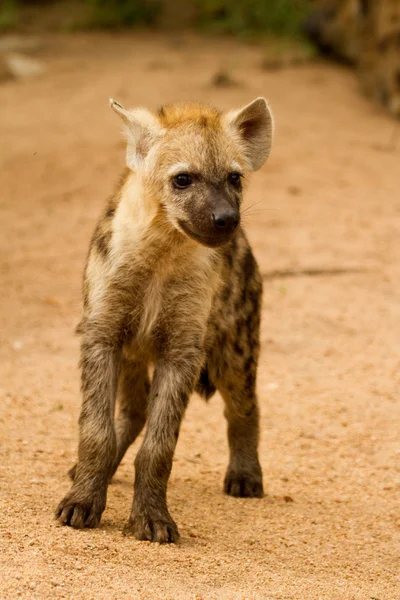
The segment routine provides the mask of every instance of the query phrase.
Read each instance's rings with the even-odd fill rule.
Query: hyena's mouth
[[[178,220],[178,224],[181,231],[189,237],[199,243],[205,246],[213,248],[221,246],[227,243],[232,239],[236,232],[237,228],[229,232],[210,234],[198,233],[194,231],[189,226],[187,222],[182,220]]]

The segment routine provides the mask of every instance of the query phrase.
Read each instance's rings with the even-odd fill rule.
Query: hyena
[[[125,452],[147,423],[144,438],[135,460],[134,500],[126,530],[141,540],[176,543],[180,534],[167,508],[166,491],[180,426],[191,392],[196,390],[208,400],[218,388],[225,402],[230,458],[223,490],[234,497],[259,497],[263,495],[262,473],[258,457],[259,420],[256,387],[262,283],[258,267],[240,222],[242,194],[248,173],[261,167],[269,154],[273,128],[272,114],[265,99],[260,97],[241,109],[223,114],[211,107],[195,104],[163,106],[156,115],[144,109],[127,110],[111,99],[111,107],[122,118],[127,140],[126,171],[116,192],[109,201],[93,235],[84,278],[84,313],[78,329],[81,335],[81,385],[83,398],[79,424],[78,464],[71,469],[72,487],[55,511],[60,523],[77,528],[96,527],[106,506],[107,487]],[[119,409],[114,421],[114,410],[117,396]]]

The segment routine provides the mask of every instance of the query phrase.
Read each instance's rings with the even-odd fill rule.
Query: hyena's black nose
[[[230,208],[219,211],[215,211],[212,215],[212,219],[214,228],[217,232],[226,233],[231,233],[238,227],[239,223],[239,214],[234,208]]]

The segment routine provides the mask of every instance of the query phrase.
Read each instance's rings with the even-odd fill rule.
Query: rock
[[[13,77],[17,79],[31,78],[40,75],[45,69],[44,65],[42,62],[22,54],[10,53],[3,56],[9,70]]]
[[[287,495],[286,495],[282,497],[284,498],[283,499],[286,503],[290,503],[294,502],[293,498],[291,496]]]

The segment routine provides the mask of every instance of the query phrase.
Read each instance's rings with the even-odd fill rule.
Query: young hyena
[[[146,434],[135,461],[136,472],[133,504],[126,530],[142,540],[176,542],[180,534],[167,509],[166,491],[182,417],[194,388],[207,399],[218,389],[225,400],[230,457],[223,490],[232,496],[261,497],[263,493],[262,474],[257,454],[259,421],[256,393],[256,372],[259,349],[259,331],[262,285],[260,274],[240,221],[242,191],[247,173],[260,168],[270,152],[273,123],[267,102],[261,97],[239,110],[223,114],[210,107],[194,104],[164,106],[156,116],[144,109],[127,110],[111,99],[111,106],[124,122],[127,141],[127,170],[114,196],[109,201],[93,235],[84,280],[84,314],[78,330],[81,334],[82,403],[77,464],[70,472],[73,485],[55,512],[61,523],[77,528],[96,527],[105,508],[108,484],[126,451],[147,422]],[[118,395],[119,411],[114,422],[114,407]],[[154,365],[154,374],[150,380],[149,367]]]

